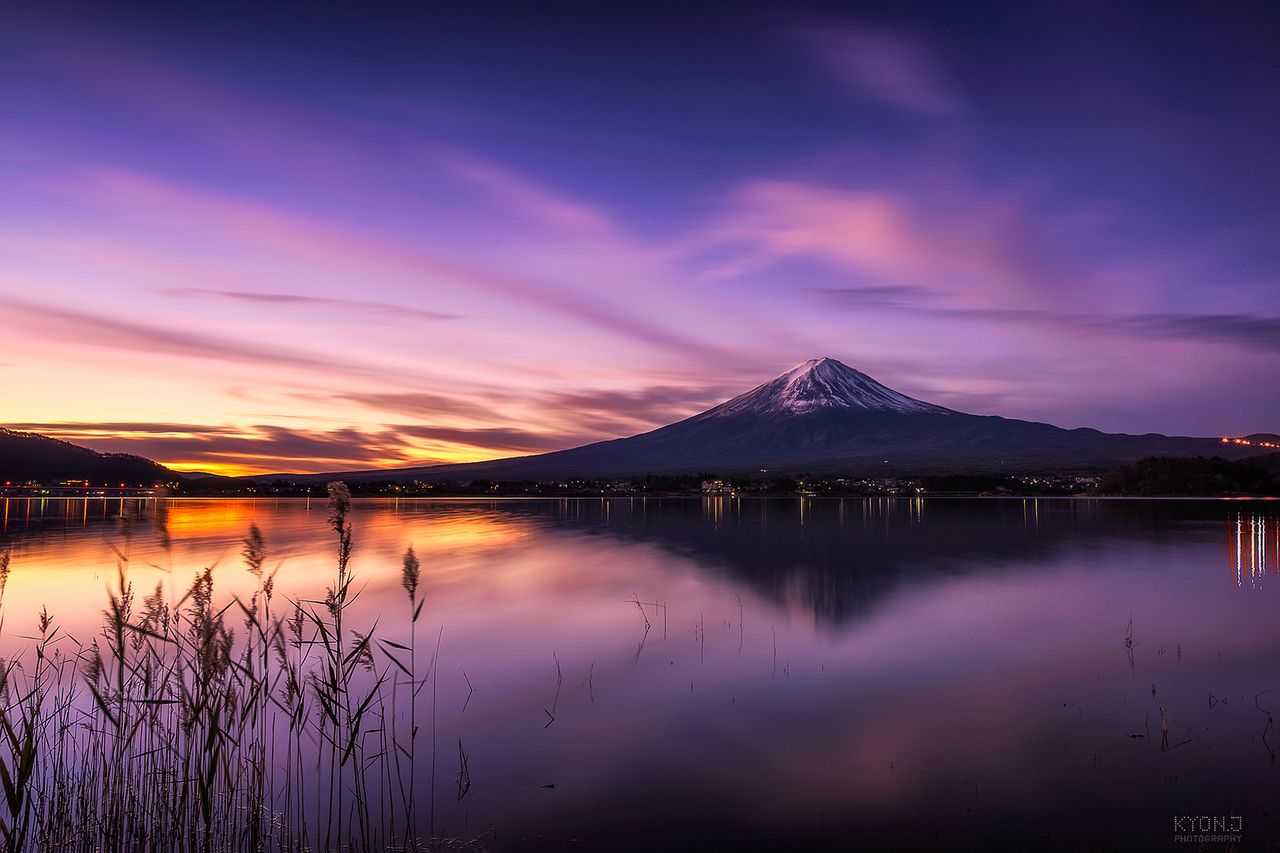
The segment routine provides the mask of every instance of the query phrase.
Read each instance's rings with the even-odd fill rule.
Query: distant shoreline
[[[492,495],[439,495],[433,496],[357,495],[352,498],[355,502],[392,501],[421,502],[470,502],[591,501],[707,500],[757,501],[801,499],[826,502],[839,501],[990,500],[1011,501],[1041,500],[1064,501],[1210,501],[1221,502],[1280,501],[1280,495],[1194,496],[1166,495],[1005,495],[966,493],[941,493],[910,495],[827,495],[779,494],[705,495],[682,493],[641,495]],[[0,500],[26,501],[85,500],[108,502],[126,500],[162,500],[178,502],[241,501],[323,501],[321,496],[291,495],[162,495],[137,493],[121,495],[0,495]]]

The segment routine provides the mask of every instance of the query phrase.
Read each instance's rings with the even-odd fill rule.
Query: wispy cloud
[[[356,300],[309,295],[269,292],[220,290],[211,288],[166,288],[159,291],[164,295],[181,298],[208,298],[254,304],[298,306],[310,306],[361,311],[385,317],[434,321],[458,319],[461,315],[450,313],[430,311],[399,304],[378,301]]]
[[[217,470],[233,467],[248,472],[317,471],[434,461],[425,454],[417,457],[401,435],[388,430],[340,429],[298,429],[268,424],[240,427],[158,423],[95,424],[57,422],[20,424],[16,427],[70,441],[103,451],[134,453],[188,469],[206,464]]]
[[[78,346],[115,349],[145,353],[160,353],[223,362],[231,362],[368,378],[372,377],[405,376],[404,372],[358,362],[327,358],[300,351],[268,346],[195,332],[181,331],[157,325],[130,321],[102,314],[57,307],[0,296],[0,307],[23,319],[26,332],[39,331],[54,339],[73,342]]]
[[[1051,226],[1029,231],[1025,207],[1015,193],[984,189],[962,182],[937,179],[926,189],[903,181],[890,188],[867,185],[842,187],[790,180],[757,180],[744,183],[732,193],[722,214],[690,241],[695,257],[699,251],[716,256],[709,274],[727,278],[767,270],[771,265],[790,259],[816,261],[857,275],[868,287],[916,286],[1015,299],[1054,291],[1065,276]],[[867,298],[907,295],[883,290],[862,293]]]
[[[6,426],[16,430],[39,433],[65,439],[93,439],[105,436],[117,437],[134,436],[164,436],[187,437],[205,435],[222,435],[228,432],[228,427],[183,423],[151,422],[132,421],[81,423],[60,421],[12,423]]]
[[[35,432],[104,451],[133,453],[187,469],[205,465],[219,471],[231,468],[248,473],[316,472],[381,467],[404,467],[458,461],[457,446],[471,447],[474,459],[526,454],[566,448],[590,441],[594,436],[505,428],[469,428],[406,424],[388,424],[330,428],[296,428],[275,424],[231,426],[153,422],[83,423],[71,422],[27,422],[8,425],[15,430]]]
[[[194,230],[241,251],[251,248],[268,256],[262,261],[302,270],[323,269],[326,275],[358,280],[376,276],[384,289],[412,287],[437,294],[454,290],[521,303],[659,351],[711,360],[731,358],[728,346],[686,332],[683,315],[623,302],[647,283],[636,279],[636,270],[652,270],[656,254],[608,240],[604,252],[592,241],[544,239],[520,238],[521,245],[540,247],[536,255],[480,255],[464,259],[419,245],[412,245],[344,223],[335,222],[253,201],[121,171],[98,171],[81,176],[66,192],[160,228],[179,223],[186,232]],[[658,303],[670,302],[678,288],[659,280],[648,280],[647,297]],[[624,291],[598,287],[601,278],[628,284]],[[521,188],[513,192],[520,198],[533,192]],[[550,205],[535,194],[533,204]]]
[[[818,297],[825,304],[841,307],[857,306],[883,308],[909,308],[923,301],[933,301],[943,295],[937,290],[917,285],[895,284],[891,285],[874,285],[831,288],[809,288],[808,292]]]
[[[933,117],[952,115],[964,111],[965,104],[944,74],[939,60],[924,44],[908,36],[868,27],[826,27],[805,29],[798,36],[805,50],[817,58],[827,72],[857,96],[914,114]]]
[[[200,333],[180,331],[93,313],[58,307],[0,296],[0,305],[13,314],[22,317],[28,329],[41,328],[53,337],[99,347],[116,347],[139,352],[157,352],[198,358],[329,370],[343,367],[338,363],[307,354],[226,339]]]
[[[687,386],[657,385],[631,390],[598,390],[588,389],[554,392],[544,395],[545,403],[553,410],[576,412],[581,419],[599,418],[597,430],[605,436],[618,434],[629,426],[645,428],[662,425],[695,413],[718,403],[742,390],[724,386],[691,385]]]
[[[488,404],[497,393],[491,391],[486,394],[484,403],[476,399],[439,393],[411,391],[367,392],[357,391],[333,395],[340,401],[357,403],[377,411],[391,412],[427,418],[456,417],[493,420],[501,418],[501,414]],[[315,395],[305,395],[308,400],[316,401]]]
[[[988,323],[1037,325],[1061,327],[1081,332],[1109,334],[1161,340],[1189,340],[1222,343],[1280,352],[1280,316],[1209,313],[1087,313],[1028,309],[972,308],[949,307],[939,299],[941,294],[926,288],[889,286],[885,288],[863,287],[811,288],[806,293],[828,308],[882,310],[937,318]]]
[[[128,423],[124,424],[28,423],[19,427],[104,451],[133,453],[188,470],[202,468],[233,473],[303,472],[432,463],[438,461],[425,452],[417,453],[401,434],[390,430],[342,429],[293,429],[277,425],[258,425],[246,427],[211,427],[196,425]]]
[[[1277,336],[1266,175],[1238,147],[1268,135],[1165,103],[1144,112],[1134,89],[1159,77],[1138,75],[1106,98],[1090,97],[1092,81],[1116,77],[1105,59],[1042,74],[1062,57],[1031,42],[991,55],[972,36],[887,10],[872,22],[788,9],[779,25],[725,32],[723,74],[662,98],[669,80],[632,65],[609,86],[580,87],[583,57],[559,55],[541,82],[571,85],[527,111],[507,105],[520,65],[474,59],[484,73],[461,89],[427,70],[440,56],[423,50],[397,79],[355,75],[337,107],[324,83],[327,59],[294,54],[296,77],[277,63],[229,76],[182,48],[154,50],[136,33],[66,31],[13,57],[28,86],[4,135],[0,296],[11,351],[4,373],[12,418],[99,420],[126,439],[225,461],[242,451],[276,470],[299,466],[288,453],[314,450],[329,468],[522,452],[636,432],[695,412],[805,357],[831,352],[908,391],[937,391],[948,405],[996,393],[1012,407],[1039,393],[1045,417],[1128,407],[1166,377],[1234,409],[1253,389],[1222,389],[1220,371],[1247,347],[1273,367]],[[233,426],[148,433],[132,420],[229,422]],[[600,145],[602,117],[638,132]],[[992,73],[1018,55],[1029,60],[1018,75]]]
[[[1126,329],[1137,335],[1168,339],[1188,339],[1229,343],[1280,352],[1280,316],[1264,316],[1233,314],[1166,314],[1121,315],[1113,320],[1119,328]]]
[[[518,453],[537,453],[568,448],[591,441],[595,437],[578,434],[561,434],[523,430],[516,428],[459,428],[432,426],[400,425],[396,428],[401,434],[417,438],[463,445],[482,449]]]

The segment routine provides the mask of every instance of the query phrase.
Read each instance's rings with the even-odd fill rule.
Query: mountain
[[[94,484],[109,484],[148,485],[182,479],[180,475],[155,462],[135,455],[99,452],[46,436],[0,428],[0,481],[24,482],[30,480],[48,484],[70,479],[85,479]]]
[[[347,479],[443,480],[448,479],[534,480],[710,472],[730,474],[767,470],[821,474],[931,473],[968,471],[1017,472],[1034,470],[1099,471],[1150,456],[1214,456],[1237,458],[1268,452],[1256,442],[1246,445],[1205,438],[1110,434],[1091,429],[1064,429],[1049,424],[964,413],[908,397],[833,359],[809,360],[750,391],[693,417],[643,434],[540,455],[473,463],[336,474]]]
[[[836,360],[823,358],[804,362],[772,380],[697,415],[647,433],[539,455],[472,463],[303,475],[285,474],[235,479],[254,480],[281,478],[295,482],[322,482],[326,480],[526,480],[642,476],[648,474],[748,474],[761,472],[864,475],[966,473],[1015,473],[1039,470],[1099,472],[1150,457],[1258,457],[1280,448],[1280,435],[1258,434],[1232,439],[1110,434],[1091,429],[1063,429],[1049,424],[965,413],[909,397]],[[45,484],[67,479],[86,479],[93,483],[149,484],[196,478],[135,455],[102,453],[45,436],[0,428],[0,482],[34,480]],[[1280,454],[1269,460],[1271,468],[1280,468]]]
[[[798,365],[775,379],[691,419],[728,418],[742,416],[769,417],[803,416],[829,409],[838,409],[887,412],[898,414],[928,414],[943,415],[956,414],[952,410],[920,401],[899,393],[877,382],[872,378],[833,359],[823,358],[810,360]]]

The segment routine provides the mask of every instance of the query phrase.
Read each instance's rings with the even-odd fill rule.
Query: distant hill
[[[1119,467],[1101,478],[1097,489],[1101,494],[1125,496],[1216,496],[1239,495],[1280,496],[1280,452],[1239,461],[1232,461],[1217,457],[1179,458],[1157,457],[1143,459],[1133,464]]]
[[[754,389],[693,417],[643,434],[540,455],[463,464],[287,477],[296,482],[340,478],[350,480],[541,480],[713,472],[728,475],[767,471],[865,475],[965,473],[1015,473],[1050,470],[1097,473],[1150,456],[1241,458],[1268,452],[1261,442],[1267,436],[1252,436],[1238,443],[1209,438],[1111,434],[1092,429],[1064,429],[1050,424],[964,413],[911,398],[832,358],[807,361]]]
[[[103,453],[42,435],[0,428],[0,483],[7,481],[20,482],[32,480],[46,484],[69,479],[85,479],[94,484],[108,484],[149,485],[181,479],[181,475],[155,462],[136,455]]]

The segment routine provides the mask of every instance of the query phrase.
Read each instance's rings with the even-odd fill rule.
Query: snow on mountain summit
[[[704,413],[708,418],[749,414],[761,415],[806,414],[825,409],[857,409],[905,414],[952,414],[951,410],[908,397],[881,384],[870,377],[830,357],[805,361],[780,376]]]

